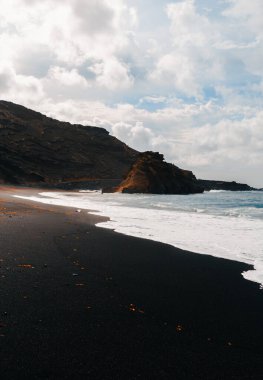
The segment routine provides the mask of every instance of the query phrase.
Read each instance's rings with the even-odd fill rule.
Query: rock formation
[[[31,186],[59,187],[65,189],[81,188],[96,189],[103,188],[108,191],[130,192],[168,194],[182,194],[199,193],[204,190],[254,190],[247,185],[232,182],[197,180],[192,172],[178,168],[174,165],[164,162],[163,155],[151,152],[139,153],[109,134],[105,129],[62,122],[53,119],[19,105],[10,102],[0,101],[0,183],[7,183]]]
[[[256,190],[255,188],[248,186],[250,185],[238,183],[234,181],[230,182],[225,181],[205,180],[197,179],[198,183],[207,191],[214,190],[218,190],[237,191],[249,191]]]
[[[137,157],[138,153],[108,133],[105,129],[72,124],[55,120],[21,106],[8,102],[0,101],[0,181],[13,184],[59,186],[65,188],[92,186],[112,185],[120,183],[123,177]]]
[[[141,193],[164,194],[184,194],[199,193],[203,192],[202,186],[198,184],[195,177],[191,171],[183,170],[172,164],[166,163],[162,154],[151,152],[140,153],[127,176],[121,184],[113,190],[117,192],[128,193]]]

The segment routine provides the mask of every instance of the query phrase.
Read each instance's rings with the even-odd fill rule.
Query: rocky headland
[[[111,135],[105,129],[59,121],[11,102],[0,101],[0,183],[20,185],[68,189],[102,189],[106,192],[113,191],[128,193],[185,194],[200,193],[206,190],[255,190],[247,185],[233,182],[198,180],[191,171],[181,169],[174,165],[164,161],[163,155],[156,152],[148,152],[140,153]]]
[[[196,178],[191,171],[183,170],[172,164],[165,162],[163,155],[156,152],[149,152],[149,151],[140,154],[125,179],[121,183],[121,184],[111,191],[126,193],[141,193],[164,194],[183,194],[202,193],[205,189],[197,182]]]
[[[234,181],[229,182],[227,181],[206,180],[199,179],[198,182],[204,189],[205,191],[216,190],[236,191],[249,191],[258,190],[246,184],[238,183]]]
[[[78,125],[58,121],[26,108],[9,102],[0,101],[0,182],[5,183],[28,185],[36,185],[67,188],[76,188],[86,186],[100,186],[103,180],[105,185],[119,183],[137,157],[139,153],[111,135],[104,129],[95,127]]]

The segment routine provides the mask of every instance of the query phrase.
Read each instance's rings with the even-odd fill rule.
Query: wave
[[[185,250],[242,262],[253,265],[254,269],[243,274],[244,278],[263,284],[263,262],[261,258],[263,254],[263,220],[251,217],[251,211],[247,212],[250,216],[244,215],[237,217],[240,212],[240,208],[228,210],[228,215],[226,215],[227,210],[223,207],[208,206],[208,198],[165,196],[161,197],[153,196],[134,195],[89,193],[71,193],[45,192],[39,194],[39,197],[26,197],[34,201],[51,204],[72,207],[79,209],[95,210],[93,214],[111,217],[109,221],[97,224],[99,227],[108,228],[124,234],[163,242]],[[194,202],[199,203],[201,198],[205,207],[201,208],[199,204],[195,206]],[[179,211],[177,202],[181,202],[181,206]],[[213,199],[214,204],[220,200]],[[235,210],[237,215],[231,215]],[[212,197],[219,197],[215,193]]]
[[[232,192],[229,190],[209,190],[204,192],[213,193],[217,193],[228,192]]]

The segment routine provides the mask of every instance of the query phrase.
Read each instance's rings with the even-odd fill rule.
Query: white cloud
[[[89,67],[90,71],[92,71],[96,76],[96,80],[99,86],[103,86],[108,88],[109,90],[126,89],[130,88],[133,85],[134,81],[132,77],[129,72],[129,68],[126,64],[119,61],[115,58],[112,58],[100,63],[96,63]]]
[[[100,0],[89,0],[89,2],[82,0],[78,0],[73,2],[73,10],[78,19],[79,26],[84,33],[89,35],[93,35],[99,33],[112,32],[114,27],[113,23],[114,21],[114,10],[106,1]]]
[[[84,77],[80,75],[76,69],[68,70],[62,67],[54,66],[56,67],[51,67],[48,72],[48,79],[52,81],[52,82],[55,81],[62,85],[67,86],[82,86],[86,87],[88,86],[88,82]]]
[[[161,103],[165,103],[167,100],[168,99],[164,96],[146,96],[140,99],[140,103],[142,103],[146,102],[156,104]]]
[[[142,151],[147,150],[147,147],[152,145],[151,144],[152,140],[154,136],[150,129],[145,127],[144,126],[142,122],[138,122],[133,125],[121,122],[114,124],[111,128],[113,134],[120,139],[124,141],[128,140],[130,145],[135,148]]]
[[[25,76],[17,74],[13,68],[8,65],[2,64],[0,66],[0,98],[7,99],[11,99],[19,103],[24,104],[31,104],[34,108],[41,101],[44,99],[44,92],[42,84],[39,80],[32,76]]]
[[[260,0],[249,0],[251,1],[243,0],[226,0],[227,3],[229,3],[229,7],[224,11],[224,15],[232,17],[238,20],[239,23],[242,23],[246,30],[250,30],[254,34],[258,35],[263,36],[263,23],[262,19],[263,9],[263,2]]]
[[[242,83],[242,79],[252,80],[252,75],[262,76],[263,71],[261,62],[263,58],[263,43],[262,36],[263,24],[261,15],[263,3],[256,0],[250,2],[231,0],[226,1],[227,8],[217,19],[211,18],[198,7],[198,2],[193,0],[186,0],[167,5],[167,14],[171,22],[170,31],[170,44],[157,61],[155,68],[150,75],[151,79],[156,80],[159,84],[172,83],[177,91],[189,97],[202,98],[205,94],[206,88],[218,86],[223,83],[232,86],[232,82],[237,81]]]
[[[187,0],[167,5],[167,14],[171,22],[170,35],[172,50],[169,46],[169,52],[163,55],[157,63],[156,68],[151,75],[151,78],[168,83],[172,81],[176,89],[187,96],[199,98],[202,97],[203,87],[207,85],[215,79],[222,80],[223,74],[222,64],[216,55],[214,45],[219,38],[216,27],[211,23],[207,17],[199,14],[193,0]]]

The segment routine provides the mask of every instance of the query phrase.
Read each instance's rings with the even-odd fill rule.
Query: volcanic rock
[[[136,193],[183,194],[200,193],[204,190],[255,190],[247,185],[233,182],[197,180],[191,171],[183,170],[172,164],[164,162],[163,155],[151,152],[139,153],[111,135],[103,128],[66,123],[56,120],[11,102],[0,101],[0,183],[6,183],[31,186],[54,187],[66,189],[82,188],[89,189],[98,189],[103,188],[107,191],[114,191]]]
[[[258,190],[246,184],[238,183],[234,181],[229,182],[227,181],[206,180],[204,180],[198,179],[197,182],[206,190],[204,191],[216,190],[235,191],[249,191]]]
[[[113,191],[125,193],[141,193],[164,194],[181,194],[202,193],[204,190],[202,186],[198,184],[196,178],[191,171],[183,170],[172,164],[165,162],[163,155],[155,152],[150,152],[148,151],[139,155],[127,176],[119,186],[111,190]]]
[[[106,184],[111,186],[120,183],[122,179],[138,156],[138,152],[132,149],[108,133],[105,129],[95,127],[78,125],[58,121],[26,108],[6,101],[0,101],[0,182],[5,183],[29,185],[53,186],[65,188],[98,187]]]

